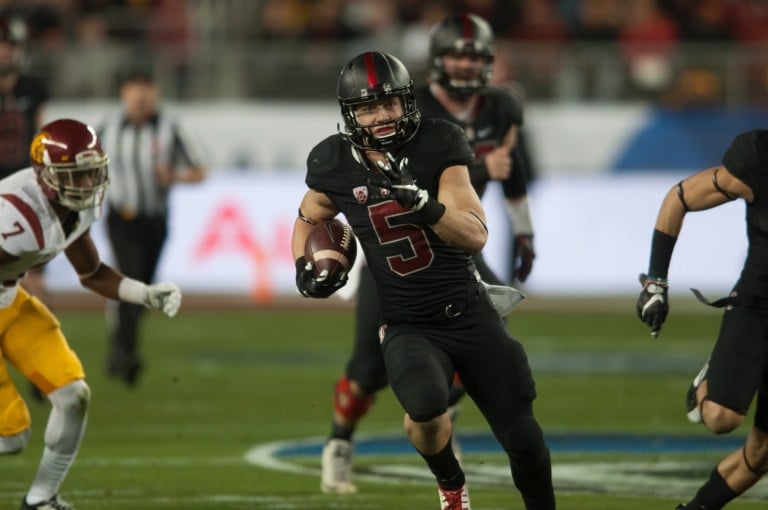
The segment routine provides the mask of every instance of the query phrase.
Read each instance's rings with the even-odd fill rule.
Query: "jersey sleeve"
[[[523,106],[522,102],[517,95],[507,88],[501,88],[500,101],[500,110],[508,113],[512,125],[522,126],[524,121]]]
[[[722,162],[729,172],[753,189],[757,189],[759,183],[766,177],[761,175],[768,166],[768,154],[765,150],[768,146],[768,130],[754,130],[737,135],[724,155]]]
[[[331,181],[332,171],[337,165],[339,159],[338,155],[340,140],[338,134],[325,139],[314,147],[310,152],[307,158],[307,172],[305,181],[308,187],[317,191],[327,191],[333,186],[333,182]]]
[[[11,255],[18,256],[24,253],[38,251],[43,248],[42,229],[39,219],[28,205],[16,196],[0,195],[0,248]]]
[[[468,165],[474,161],[474,154],[464,130],[459,126],[450,122],[439,119],[430,119],[422,121],[424,125],[421,128],[425,130],[425,139],[424,148],[427,153],[439,159],[442,168],[458,165]]]
[[[324,176],[327,172],[329,166],[328,161],[329,155],[328,144],[324,141],[314,147],[310,152],[307,158],[307,171],[305,181],[308,187],[312,189],[317,189],[321,184]]]

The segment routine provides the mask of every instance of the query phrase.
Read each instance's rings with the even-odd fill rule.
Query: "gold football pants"
[[[0,310],[0,435],[12,435],[22,432],[30,426],[31,419],[26,405],[10,376],[7,364],[14,366],[21,374],[37,386],[43,393],[47,394],[75,380],[84,378],[84,370],[78,357],[70,348],[60,328],[60,323],[40,300],[29,295],[24,289],[20,287],[16,298],[11,306]]]

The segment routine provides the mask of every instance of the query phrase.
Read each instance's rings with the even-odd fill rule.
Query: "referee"
[[[150,67],[141,65],[131,68],[120,77],[119,92],[121,107],[98,128],[99,135],[109,158],[110,185],[108,191],[107,232],[117,266],[122,273],[129,277],[149,282],[153,280],[167,235],[168,197],[172,185],[181,182],[199,182],[205,177],[205,170],[190,152],[190,146],[182,136],[174,118],[159,107],[159,90]],[[131,386],[135,384],[142,368],[138,345],[139,323],[144,309],[140,305],[121,303],[109,303],[107,316],[110,338],[110,347],[107,360],[107,374]]]

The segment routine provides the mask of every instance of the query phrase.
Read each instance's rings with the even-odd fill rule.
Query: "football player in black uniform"
[[[436,119],[421,120],[408,71],[397,58],[381,52],[366,52],[352,59],[341,71],[337,88],[345,129],[314,146],[308,157],[306,182],[309,188],[301,202],[292,240],[298,290],[305,296],[327,297],[345,283],[313,276],[312,264],[304,259],[304,243],[314,223],[343,213],[361,244],[377,287],[381,305],[370,313],[383,315],[379,338],[389,383],[406,413],[404,422],[407,435],[437,479],[441,510],[469,510],[470,504],[463,472],[451,448],[451,422],[447,411],[449,390],[455,371],[487,420],[499,442],[508,455],[514,481],[528,510],[555,509],[549,450],[533,413],[535,386],[522,345],[509,335],[505,323],[492,305],[476,271],[471,254],[479,253],[487,239],[483,207],[470,182],[467,166],[474,158],[464,130],[454,124]]]
[[[657,336],[669,312],[667,274],[673,251],[687,212],[709,209],[737,199],[745,200],[748,246],[747,257],[740,277],[729,296],[712,302],[706,301],[698,291],[694,291],[698,298],[710,305],[725,308],[719,334],[709,359],[688,390],[687,411],[690,422],[701,423],[715,435],[731,432],[741,425],[756,394],[756,410],[753,423],[743,447],[732,453],[719,463],[691,501],[676,508],[688,510],[718,510],[754,485],[768,470],[768,172],[768,130],[755,130],[737,136],[724,156],[721,165],[700,172],[681,181],[667,193],[660,208],[653,235],[648,273],[640,275],[643,288],[637,304],[637,315],[651,327],[652,335]]]
[[[523,107],[519,99],[504,88],[489,86],[494,59],[494,41],[492,29],[484,19],[472,14],[460,14],[445,19],[432,31],[430,48],[431,70],[429,83],[415,89],[417,105],[424,118],[441,118],[460,125],[465,131],[475,154],[475,160],[468,165],[472,184],[481,198],[490,180],[495,180],[501,183],[515,237],[514,251],[513,255],[516,259],[514,277],[524,283],[532,268],[535,253],[533,247],[533,231],[528,204],[526,179],[529,171],[518,149],[519,130],[523,122]],[[475,261],[485,282],[497,284],[502,283],[484,262],[481,255]]]
[[[491,179],[500,181],[506,198],[508,212],[515,234],[514,255],[517,259],[514,276],[521,282],[525,281],[531,271],[534,258],[533,233],[527,198],[526,169],[517,149],[518,130],[522,123],[522,104],[505,89],[489,86],[494,59],[494,37],[490,25],[480,17],[469,13],[447,17],[433,29],[430,39],[431,74],[429,83],[415,89],[416,102],[422,118],[440,118],[461,126],[469,139],[476,158],[468,166],[472,185],[481,197]],[[360,273],[356,307],[355,346],[344,373],[335,384],[333,417],[330,437],[323,450],[321,488],[325,492],[348,493],[357,490],[352,480],[352,437],[359,421],[368,412],[376,393],[388,384],[377,333],[381,317],[371,311],[381,308],[373,277],[368,267],[363,265]],[[483,281],[497,285],[503,284],[478,253],[474,260]],[[456,417],[458,401],[463,394],[463,388],[458,379],[452,387],[449,402],[452,417]]]

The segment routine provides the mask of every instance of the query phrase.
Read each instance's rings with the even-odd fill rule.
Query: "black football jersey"
[[[733,141],[723,158],[723,165],[735,176],[750,187],[754,194],[754,201],[746,205],[746,215],[748,244],[748,253],[740,279],[739,287],[759,296],[768,297],[768,130],[754,130],[738,135]]]
[[[458,125],[464,129],[478,161],[485,154],[499,146],[512,126],[523,126],[523,106],[514,96],[504,89],[496,87],[487,87],[479,94],[476,108],[465,120],[454,117],[434,96],[427,85],[415,89],[416,103],[424,118],[440,118]],[[522,164],[513,152],[514,166],[509,178],[502,182],[503,193],[509,198],[516,198],[527,194],[526,177],[527,169],[517,168]],[[482,196],[488,180],[486,176],[483,182],[473,177],[473,183],[478,194]]]
[[[366,159],[337,133],[327,138],[313,148],[308,157],[306,182],[309,188],[326,194],[350,224],[364,251],[367,263],[375,277],[387,323],[418,322],[430,319],[450,302],[465,297],[470,276],[471,257],[468,253],[448,245],[427,226],[417,223],[415,213],[402,207],[394,200],[378,197],[381,193],[367,184],[371,169]],[[439,120],[423,120],[414,138],[393,153],[397,160],[408,157],[408,169],[417,184],[436,198],[439,180],[443,171],[450,166],[469,164],[474,158],[465,134],[457,125]]]

